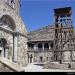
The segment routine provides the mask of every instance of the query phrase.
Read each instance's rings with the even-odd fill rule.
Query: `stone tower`
[[[27,32],[25,26],[19,14],[20,2],[19,0],[1,0],[0,3],[0,57],[3,57],[8,59],[12,61],[13,62],[17,63],[23,66],[24,64],[24,67],[27,63],[27,34],[26,36]]]

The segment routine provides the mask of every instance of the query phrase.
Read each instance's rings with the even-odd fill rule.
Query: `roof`
[[[28,41],[34,41],[32,42],[39,41],[50,41],[54,40],[54,34],[53,36],[54,32],[54,25],[50,26],[52,25],[48,25],[48,26],[42,28],[28,33]]]

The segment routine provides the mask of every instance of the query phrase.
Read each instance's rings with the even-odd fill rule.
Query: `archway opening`
[[[43,47],[41,43],[39,43],[38,46],[38,50],[43,50]]]
[[[15,23],[12,17],[8,15],[3,15],[0,20],[1,23],[2,21],[2,24],[14,31],[16,27]]]
[[[47,50],[49,50],[49,44],[47,43],[44,44],[44,49]]]
[[[5,49],[7,45],[7,43],[6,39],[2,38],[0,38],[0,57],[5,57],[6,56],[5,52],[6,54],[6,49]]]
[[[7,44],[7,40],[3,38],[0,38],[0,47],[5,47]]]

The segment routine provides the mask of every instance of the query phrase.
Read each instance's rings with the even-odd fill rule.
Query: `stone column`
[[[8,58],[8,48],[5,48],[5,58],[9,59]]]
[[[51,44],[49,42],[49,50],[51,50]]]
[[[75,61],[75,51],[72,51],[72,61]]]
[[[13,61],[16,62],[17,62],[17,45],[18,39],[17,41],[17,36],[14,36],[14,40],[13,38],[14,42],[14,46],[13,57]]]
[[[43,52],[45,50],[44,46],[44,42],[42,45],[43,48]]]
[[[37,48],[36,44],[34,44],[34,45],[34,49],[36,52]]]
[[[66,25],[67,23],[68,19],[67,21],[68,17],[66,15]]]
[[[2,57],[4,57],[4,48],[2,48]]]

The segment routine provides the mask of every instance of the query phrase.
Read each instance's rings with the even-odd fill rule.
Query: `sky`
[[[49,25],[53,25],[54,23],[54,10],[52,9],[67,7],[72,7],[72,15],[73,25],[75,28],[74,24],[75,26],[75,0],[20,0],[21,2],[20,14],[26,26],[28,32],[33,31],[46,26]]]

